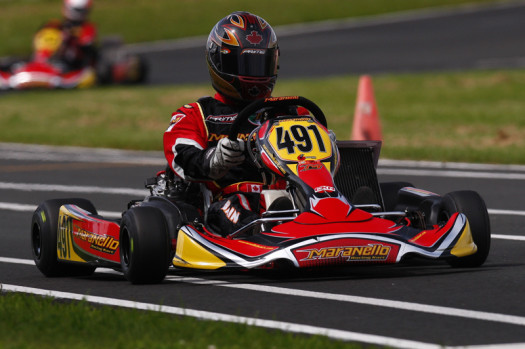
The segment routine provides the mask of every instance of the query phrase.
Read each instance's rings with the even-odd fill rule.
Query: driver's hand
[[[227,138],[220,139],[210,160],[210,168],[209,177],[215,179],[221,178],[231,168],[242,164],[245,159],[244,151],[245,147],[244,141],[240,139],[233,141]]]

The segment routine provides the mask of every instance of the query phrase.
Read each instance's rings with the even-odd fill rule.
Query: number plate
[[[48,51],[52,53],[56,51],[60,46],[63,40],[61,31],[57,29],[53,28],[44,28],[36,34],[33,42],[35,51]]]
[[[274,151],[282,160],[289,161],[298,161],[298,157],[304,157],[310,160],[322,160],[332,156],[332,151],[330,137],[326,130],[318,124],[307,118],[301,118],[299,119],[285,119],[273,125],[269,133],[268,140]]]

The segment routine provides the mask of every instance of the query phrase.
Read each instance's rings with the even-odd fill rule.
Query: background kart
[[[30,59],[24,59],[5,57],[0,62],[0,90],[19,90],[39,88],[53,89],[58,88],[67,89],[89,87],[95,84],[119,84],[142,83],[147,79],[147,64],[143,57],[126,52],[122,40],[117,37],[108,37],[103,39],[99,48],[97,61],[95,66],[87,65],[77,69],[70,70],[59,60],[54,55],[62,44],[62,34],[60,30],[53,28],[45,28],[36,33],[33,43],[33,53]]]
[[[253,192],[260,192],[266,208],[260,218],[229,234],[212,231],[206,224],[208,207],[214,196],[204,186],[178,181],[172,173],[163,171],[146,183],[152,194],[143,199],[130,202],[121,219],[112,220],[99,216],[93,204],[83,199],[56,199],[43,202],[34,213],[31,226],[32,249],[36,265],[45,276],[76,275],[90,275],[98,265],[121,270],[132,283],[155,283],[163,280],[170,265],[182,268],[209,269],[239,268],[243,269],[293,267],[298,268],[315,268],[337,265],[396,263],[414,256],[445,260],[453,266],[475,267],[483,264],[490,250],[490,224],[484,200],[474,191],[453,192],[443,196],[413,187],[410,183],[378,183],[375,170],[379,154],[380,142],[335,141],[327,128],[324,114],[314,103],[301,97],[280,97],[254,102],[240,113],[231,127],[229,138],[237,138],[239,125],[256,111],[264,122],[248,136],[248,155],[267,179],[264,183],[247,183]],[[289,112],[291,106],[304,106],[314,116],[299,116]]]

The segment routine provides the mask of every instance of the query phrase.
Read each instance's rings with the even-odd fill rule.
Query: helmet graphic
[[[234,12],[218,22],[211,31],[208,38],[206,49],[206,58],[213,87],[221,94],[233,99],[246,102],[270,96],[277,78],[279,50],[275,33],[269,24],[262,18],[247,12]]]
[[[89,14],[93,1],[91,0],[63,0],[63,6],[62,11],[65,18],[69,20],[74,21],[80,22],[86,20]]]

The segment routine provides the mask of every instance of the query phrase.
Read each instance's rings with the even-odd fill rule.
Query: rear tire
[[[72,204],[77,206],[94,214],[97,214],[96,208],[89,200],[77,198],[69,199],[56,199],[44,201],[38,206],[33,215],[31,225],[31,241],[33,258],[36,265],[41,272],[47,277],[72,276],[85,276],[90,275],[95,271],[96,267],[85,264],[63,262],[58,260],[57,253],[57,239],[58,219],[60,207],[65,204]]]
[[[158,208],[150,206],[140,206],[132,208],[126,212],[123,218],[120,231],[120,253],[122,270],[126,278],[134,284],[149,284],[161,282],[166,276],[170,263],[171,249],[166,221],[164,216]]]
[[[491,233],[489,217],[485,203],[481,196],[476,191],[456,191],[446,194],[443,198],[442,208],[440,214],[440,220],[448,219],[453,213],[458,212],[465,214],[469,222],[473,239],[478,249],[476,253],[472,255],[448,260],[449,264],[454,267],[477,267],[482,265],[485,261],[489,253],[491,241]]]
[[[383,199],[384,205],[384,211],[394,211],[398,202],[398,194],[399,190],[405,187],[414,187],[413,183],[405,182],[385,182],[380,184],[380,188]]]

